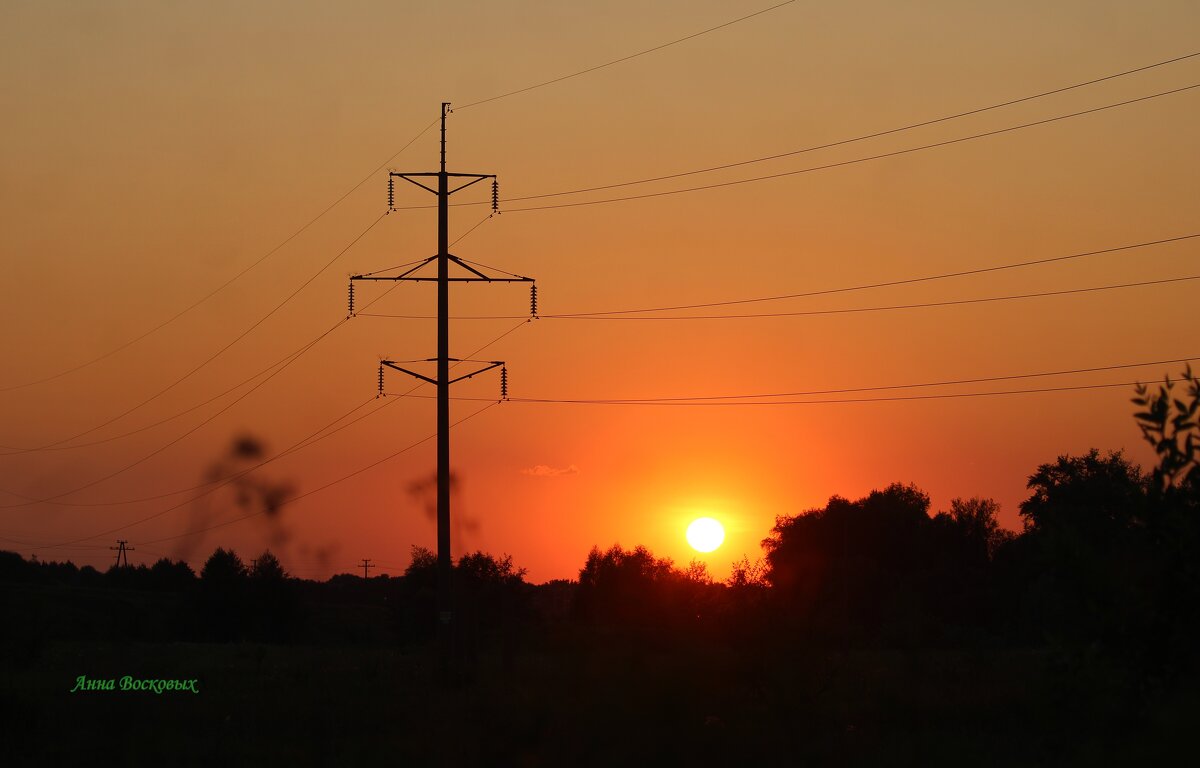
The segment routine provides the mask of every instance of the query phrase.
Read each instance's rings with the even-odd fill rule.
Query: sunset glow
[[[437,546],[429,480],[436,470],[434,387],[389,368],[385,396],[375,400],[379,359],[426,361],[438,352],[433,284],[360,283],[348,318],[347,278],[429,258],[437,248],[437,214],[428,191],[399,180],[388,212],[388,171],[431,172],[440,162],[439,104],[449,102],[447,169],[497,175],[499,214],[490,216],[491,182],[463,189],[449,207],[448,237],[458,257],[537,279],[539,320],[530,323],[527,284],[452,285],[448,355],[506,362],[510,400],[498,405],[499,369],[456,382],[452,392],[454,486],[451,553],[510,552],[535,581],[573,577],[590,547],[618,541],[686,557],[681,527],[700,514],[720,516],[729,530],[711,571],[721,579],[744,553],[753,559],[775,519],[896,481],[918,483],[941,511],[960,495],[995,498],[1003,527],[1018,531],[1028,472],[1065,451],[1118,448],[1142,465],[1155,458],[1130,420],[1126,382],[1158,380],[1192,352],[1179,331],[1195,324],[1195,209],[1197,89],[1154,98],[1200,77],[1200,58],[1102,80],[1191,50],[1200,6],[1126,4],[1100,14],[1078,1],[989,13],[969,3],[943,3],[919,23],[904,4],[828,5],[817,29],[797,4],[564,81],[554,79],[718,25],[741,13],[738,3],[605,3],[603,13],[574,4],[429,4],[415,18],[407,5],[370,2],[344,14],[318,4],[223,6],[200,13],[190,4],[99,4],[79,15],[53,3],[15,3],[0,9],[0,84],[11,97],[0,158],[5,261],[0,503],[10,507],[0,534],[22,554],[106,567],[117,535],[128,537],[138,563],[169,555],[199,567],[217,545],[251,553],[272,542],[289,571],[323,579],[371,556],[395,574],[407,567],[412,546]],[[198,485],[233,472],[290,500],[272,514],[236,484]],[[952,119],[946,117],[1095,79],[1094,84]],[[1043,124],[1032,123],[1142,97],[1146,100]],[[437,30],[452,30],[461,49],[447,57]],[[262,449],[255,457],[230,448],[248,434]],[[681,501],[736,498],[736,508]],[[423,30],[396,49],[395,30]],[[74,183],[67,227],[63,178]],[[434,363],[401,364],[432,377]]]

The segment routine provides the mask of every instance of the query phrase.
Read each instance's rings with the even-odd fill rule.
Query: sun
[[[689,524],[686,533],[687,542],[696,550],[705,553],[714,551],[722,544],[725,537],[725,531],[720,522],[712,518],[704,517],[695,520]]]

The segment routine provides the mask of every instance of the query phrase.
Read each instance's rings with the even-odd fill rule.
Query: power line
[[[122,506],[162,499],[216,486],[202,493],[188,499],[185,503],[191,503],[277,460],[299,451],[327,438],[380,411],[394,401],[387,401],[383,405],[331,430],[336,424],[377,399],[371,397],[312,433],[272,456],[248,468],[226,478],[219,478],[196,485],[154,495],[128,499],[98,502],[74,502],[58,500],[44,500],[40,502],[59,506],[82,507]],[[38,500],[18,494],[11,494],[34,501]]]
[[[560,197],[651,183],[761,163],[865,141],[979,114],[1112,80],[1194,58],[1200,56],[1200,52],[1195,52],[1081,82],[985,106],[862,135],[745,160],[638,179],[561,191],[518,196],[505,199],[505,203]],[[485,205],[485,201],[452,204],[456,206]],[[424,209],[432,207],[426,206],[404,206],[396,210]],[[1065,119],[1087,113],[1083,112],[1054,118],[1049,121]],[[1124,102],[1088,111],[1098,111],[1133,102]],[[954,140],[963,141],[981,137],[990,133]],[[1034,123],[1006,129],[1008,131],[1039,124]],[[815,169],[805,169],[801,172],[836,166],[822,166]],[[692,190],[686,189],[665,193],[670,194]],[[861,162],[881,156],[850,161]],[[930,147],[920,147],[904,151],[914,151]],[[1156,98],[1163,93],[1143,98]],[[535,210],[534,208],[512,210]],[[622,200],[635,198],[617,198]]]
[[[378,173],[434,126],[438,120],[432,120],[406,143],[311,219],[260,258],[200,299],[147,331],[88,361],[39,379],[15,385],[0,387],[0,393],[15,390],[48,382],[90,366],[116,354],[169,325],[209,300],[285,246],[316,223]],[[787,1],[701,31],[630,55],[547,81],[476,101],[457,108],[466,109],[570,79],[669,47],[769,12],[778,8],[791,4],[794,0]]]
[[[218,394],[209,398],[203,402],[198,403],[194,406],[185,409],[178,413],[169,416],[165,419],[161,419],[152,423],[121,434],[116,434],[116,436],[95,440],[89,443],[80,443],[72,445],[61,445],[60,443],[70,442],[70,440],[75,438],[67,438],[67,440],[62,440],[58,443],[51,443],[45,446],[40,446],[40,448],[29,448],[29,445],[24,448],[12,448],[12,446],[2,446],[2,448],[11,449],[5,452],[0,452],[0,456],[6,456],[16,454],[28,454],[28,452],[36,452],[53,450],[55,451],[66,450],[70,450],[78,448],[87,448],[92,445],[99,445],[103,443],[107,443],[123,438],[132,436],[139,433],[161,425],[179,418],[185,415],[205,406],[210,403],[220,399],[221,397],[225,396],[244,385],[249,383],[278,365],[280,365],[289,358],[302,352],[309,347],[311,347],[314,342],[318,341],[318,337],[306,343],[294,352],[283,356],[283,358],[264,368],[263,370],[253,374],[253,376],[241,380],[241,382]],[[367,234],[362,232],[358,237],[342,250],[342,253],[346,252],[354,243],[362,238],[362,234]],[[476,227],[479,227],[479,224],[475,224],[475,227],[473,227],[461,236],[455,242],[464,238],[469,234],[473,232]],[[369,302],[364,308],[369,307],[384,296],[380,296],[379,295],[379,299],[374,300]],[[305,286],[301,286],[295,293],[299,293],[309,283],[305,283]],[[486,219],[492,217],[488,216],[478,223],[481,223],[488,220]],[[284,300],[284,304],[291,299],[292,299],[295,294],[293,296],[289,296],[288,300]],[[16,496],[20,497],[20,493],[12,493],[12,496]],[[327,263],[322,270],[327,269],[329,265]],[[415,264],[419,262],[411,262],[408,264]],[[159,393],[161,396],[166,389]],[[235,342],[239,340],[234,340],[230,345]],[[171,385],[179,384],[179,382],[175,382],[176,383]],[[377,221],[372,224],[372,228]],[[389,268],[393,270],[398,268]],[[217,355],[222,354],[219,351]],[[21,497],[25,499],[30,497]],[[367,230],[371,230],[369,226]],[[404,267],[408,265],[400,265]],[[379,270],[383,272],[387,270]],[[187,375],[191,377],[191,373]],[[154,398],[150,398],[150,400],[154,400]],[[278,310],[279,306],[275,308]],[[341,254],[337,255],[341,257]],[[273,313],[276,310],[272,310]],[[155,498],[161,498],[160,496]],[[193,373],[197,371],[192,371]]]
[[[316,339],[310,341],[254,374],[211,398],[157,421],[121,434],[84,443],[37,448],[36,447],[14,448],[0,455],[3,456],[38,452],[70,450],[98,445],[129,437],[177,419],[217,400],[233,392],[263,375],[300,353]]]
[[[725,395],[628,398],[566,399],[540,398],[510,398],[510,402],[585,404],[692,404],[701,405],[740,404],[720,402],[701,402],[826,395],[936,387],[1072,375],[1191,362],[1200,359],[1194,356],[1150,361],[1004,375],[890,385],[878,385],[832,389]],[[741,403],[762,405],[840,402],[865,402],[871,400],[844,400],[783,402],[771,400],[757,403]],[[1099,387],[1128,386],[1133,384],[1097,384],[1078,387],[1083,389]],[[939,397],[972,396],[991,393],[950,393]],[[1028,390],[1029,392],[1064,391],[1073,387]],[[458,400],[486,401],[486,398],[463,397]],[[881,401],[913,398],[880,398]],[[401,395],[411,397],[424,397],[419,395]]]
[[[593,319],[603,316],[634,315],[720,307],[814,297],[920,283],[1055,263],[1200,238],[1200,232],[1053,257],[1016,262],[916,277],[795,293],[691,304],[568,313],[539,314],[539,318],[556,319],[569,319],[576,318]],[[454,320],[515,320],[522,316],[496,315],[480,315],[476,316],[453,316]],[[429,319],[433,316],[367,313],[358,313],[362,316],[372,316],[407,319]]]
[[[1194,58],[1200,56],[1200,52],[1195,52],[1116,73],[1006,101],[863,135],[812,146],[725,164],[634,180],[565,191],[507,198],[506,203],[599,191],[667,180],[765,162],[869,140],[987,112],[1123,77]]]
[[[604,400],[525,398],[509,398],[508,402],[539,404],[627,405],[664,406],[766,406],[789,405],[815,405],[849,403],[888,402],[967,398],[991,396],[1033,394],[1125,387],[1133,386],[1141,382],[1112,383],[1039,388],[1033,389],[954,393],[873,398],[806,400],[793,401],[683,402],[668,400]]]
[[[39,447],[37,450],[43,450],[64,444],[78,439],[116,422],[152,402],[191,377],[252,332],[289,302],[324,272],[369,232],[387,215],[386,211],[373,221],[330,260],[308,278],[282,301],[216,352],[170,384],[144,400],[102,423],[77,434]],[[338,326],[336,325],[319,338],[323,337]]]
[[[670,190],[596,200],[514,208],[505,208],[506,213],[546,210],[604,204],[653,198],[740,185],[853,165],[876,160],[894,157],[998,135],[1096,113],[1200,88],[1200,83],[1190,85],[1124,101],[1053,117],[970,135],[869,156],[782,172],[741,179]],[[573,194],[571,192],[562,192],[555,195]]]
[[[212,291],[179,312],[137,336],[92,359],[56,373],[36,380],[0,388],[0,393],[30,387],[57,379],[95,364],[118,353],[169,325],[211,299],[288,244],[322,218],[415,142],[437,122],[432,121],[392,155],[306,223],[261,257]]]
[[[1044,258],[917,277],[863,284],[838,288],[763,297],[673,306],[566,314],[558,317],[592,315],[612,315],[684,310],[755,303],[826,295],[920,283],[952,278],[983,274],[1067,261],[1199,238],[1200,232],[1182,235],[1053,257]]]
[[[893,385],[883,385],[849,388],[801,391],[697,397],[652,398],[656,401],[678,401],[701,400],[792,397],[921,388],[1015,380],[1056,376],[1061,376],[1173,364],[1194,361],[1200,357],[1181,357],[1169,359],[1132,363],[1123,363],[1098,366],[986,377],[982,377]],[[645,398],[636,398],[640,401],[649,401]]]
[[[660,50],[679,44],[772,11],[790,4],[796,0],[786,0],[775,5],[669,42],[569,74],[487,98],[475,101],[456,108],[462,110],[530,91],[580,76]]]
[[[19,542],[9,539],[8,540],[38,549],[52,549],[61,548],[115,533],[131,528],[162,516],[193,502],[202,497],[241,478],[273,460],[280,458],[290,452],[297,451],[319,440],[345,428],[367,416],[377,413],[392,402],[396,402],[399,400],[390,400],[383,405],[347,424],[343,425],[329,434],[313,440],[307,445],[303,445],[308,438],[300,441],[290,448],[271,458],[264,461],[257,465],[223,480],[215,487],[205,492],[148,516],[96,534],[52,545],[42,545],[34,546],[27,542]],[[334,484],[350,478],[387,460],[408,451],[429,440],[437,435],[431,435],[365,468],[356,471],[340,479],[314,490],[285,501],[281,503],[288,503],[324,489]],[[477,354],[495,344],[527,323],[523,322],[516,325],[475,350],[470,356]],[[466,417],[452,424],[451,428],[483,412],[487,406]],[[258,512],[212,527],[218,527],[252,517],[263,512]],[[400,396],[407,396],[423,385],[418,384]],[[182,536],[158,540],[160,541],[171,540]],[[325,428],[320,429],[313,435],[321,433]],[[341,417],[332,423],[335,423],[345,417]],[[492,405],[499,404],[493,401]]]
[[[284,247],[335,208],[407,149],[437,123],[436,118],[425,126],[407,142],[311,219],[260,258],[209,293],[169,318],[139,335],[88,361],[39,379],[15,385],[0,387],[0,393],[15,390],[48,382],[90,366],[116,354],[167,326],[206,302]],[[547,81],[472,102],[457,108],[466,109],[570,79],[666,48],[769,12],[792,3],[794,0],[787,1],[681,38],[582,70]]]
[[[544,319],[631,321],[655,321],[751,319],[847,314],[943,307],[1081,294],[1095,292],[1178,283],[1200,279],[1200,274],[1182,277],[1072,289],[966,299],[879,306],[785,312],[709,315],[648,316],[628,315],[538,315]],[[359,313],[359,316],[386,318],[414,319],[414,316],[367,313]],[[463,319],[508,319],[508,316],[458,318]]]
[[[493,218],[494,213],[489,213],[457,238],[449,243],[449,247],[453,247],[471,234],[487,221]],[[354,313],[354,317],[383,299],[398,287],[401,283],[395,282],[382,293],[363,306],[359,311]],[[426,259],[420,259],[408,263],[361,274],[361,278],[371,276],[418,264]]]
[[[313,346],[331,333],[346,320],[342,319],[336,323],[272,373],[235,399],[187,431],[131,463],[115,471],[70,490],[45,498],[26,501],[14,504],[0,505],[0,508],[12,508],[29,506],[40,503],[51,502],[94,486],[122,474],[146,461],[189,436],[224,413],[268,382],[298,359]]]
[[[274,460],[281,458],[289,453],[307,446],[302,444],[309,438],[305,438],[286,450],[254,466],[226,478],[214,481],[215,485],[194,496],[134,521],[94,535],[68,541],[62,544],[35,546],[39,549],[54,548],[61,548],[67,545],[90,540],[131,528],[161,517],[171,512],[193,503],[201,498],[233,483]],[[366,415],[371,415],[386,407],[385,404]],[[331,433],[338,431],[350,425],[346,424]],[[326,428],[322,428],[312,435],[318,434]],[[313,442],[329,435],[325,435],[320,438],[316,438]],[[177,495],[174,493],[166,495]]]
[[[668,398],[648,398],[635,400],[591,399],[511,398],[508,402],[551,404],[735,406],[740,405],[807,405],[876,402],[893,402],[1029,394],[1089,390],[1133,386],[1140,382],[1120,382],[1013,390],[865,398],[788,401],[725,402],[698,402]],[[719,397],[727,398],[797,396],[936,386],[1006,380],[1044,376],[1066,375],[1200,360],[1200,357],[1183,357],[1174,359],[1002,376],[883,386],[753,395],[727,395]],[[437,434],[432,434],[390,455],[317,488],[285,500],[281,504],[288,504],[354,477],[433,439]],[[173,536],[147,541],[143,544],[155,544],[205,532],[264,514],[258,511],[227,521]],[[90,536],[57,544],[31,547],[35,549],[58,549],[120,531],[138,524],[144,520]],[[451,425],[456,426],[497,405],[493,401]],[[455,400],[476,400],[480,399],[459,397]]]
[[[436,433],[432,433],[424,438],[357,470],[309,491],[289,498],[281,502],[279,506],[286,505],[320,492],[328,488],[341,483],[380,465],[436,438]],[[146,541],[148,545],[195,535],[237,523],[264,514],[264,511],[257,511],[231,520],[172,536]],[[451,424],[451,427],[455,427],[496,406],[498,402],[491,402],[473,413]],[[102,533],[78,541],[93,539],[106,534]]]

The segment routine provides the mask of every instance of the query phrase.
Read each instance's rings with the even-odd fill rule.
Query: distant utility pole
[[[109,547],[110,550],[117,550],[116,561],[116,566],[121,566],[123,560],[125,566],[128,566],[127,552],[136,550],[132,547],[127,547],[127,540],[118,540],[118,546],[114,547]]]
[[[370,559],[363,559],[361,565],[364,571],[364,579],[368,579],[368,569],[376,566],[370,562]]]
[[[394,179],[400,178],[436,195],[438,214],[438,253],[396,277],[357,275],[350,277],[350,315],[354,314],[354,280],[436,282],[438,295],[437,338],[437,357],[415,362],[437,362],[436,379],[399,366],[396,361],[382,360],[379,369],[379,393],[383,395],[383,367],[394,369],[437,386],[437,523],[438,619],[443,671],[448,671],[452,638],[453,604],[451,589],[450,502],[450,424],[449,385],[501,366],[502,387],[501,400],[506,397],[507,374],[502,361],[461,360],[449,357],[449,286],[451,282],[525,282],[531,284],[532,315],[536,316],[536,287],[532,278],[514,275],[507,277],[491,277],[448,251],[448,202],[450,195],[487,179],[492,179],[492,211],[498,212],[498,186],[495,174],[449,173],[446,169],[446,119],[450,103],[441,103],[440,171],[436,172],[406,173],[388,171],[388,208],[394,211]],[[466,362],[482,364],[481,368],[453,379],[449,376],[450,362]],[[415,276],[415,272],[432,262],[437,262],[437,277]],[[451,277],[449,271],[451,262],[471,275]],[[436,179],[436,190],[421,180]],[[457,187],[450,188],[451,179],[456,180]]]

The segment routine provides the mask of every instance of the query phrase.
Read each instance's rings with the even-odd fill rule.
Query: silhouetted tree
[[[1200,628],[1200,509],[1200,382],[1188,365],[1179,383],[1166,377],[1153,395],[1146,386],[1138,384],[1133,402],[1144,409],[1134,415],[1144,438],[1155,450],[1159,462],[1148,479],[1148,532],[1164,570],[1158,627],[1154,631],[1164,643],[1183,649],[1193,645]],[[1183,393],[1176,390],[1176,384],[1183,384]]]
[[[479,551],[461,556],[455,567],[455,576],[477,584],[511,585],[521,582],[528,570],[514,566],[511,555],[506,554],[498,559],[489,554]]]
[[[1189,363],[1181,379],[1185,384],[1187,401],[1173,396],[1176,383],[1167,376],[1155,395],[1150,394],[1146,385],[1138,384],[1136,388],[1137,395],[1131,402],[1146,409],[1134,415],[1144,438],[1154,447],[1160,462],[1153,472],[1156,487],[1164,489],[1182,485],[1195,475],[1200,453],[1200,436],[1197,432],[1200,407],[1200,379],[1193,375]]]
[[[38,570],[36,564],[23,558],[19,553],[8,551],[0,551],[0,580],[11,582],[21,582],[37,580]]]
[[[124,589],[145,589],[150,587],[154,584],[149,570],[145,564],[139,564],[135,566],[117,565],[113,564],[105,571],[104,579],[108,586]]]
[[[938,513],[933,519],[935,579],[938,583],[931,601],[942,616],[960,626],[979,626],[992,623],[994,606],[997,597],[993,561],[1002,546],[1013,540],[1015,534],[1000,528],[998,520],[999,504],[989,498],[953,499],[949,511]]]
[[[632,625],[651,625],[661,620],[666,608],[666,587],[675,576],[671,559],[658,559],[643,545],[627,551],[617,544],[605,552],[593,547],[580,574],[579,583],[576,593],[576,609],[581,616],[597,621],[608,621]]]
[[[1143,630],[1154,613],[1161,586],[1161,569],[1146,528],[1148,508],[1145,477],[1119,451],[1102,455],[1095,448],[1082,456],[1060,456],[1054,463],[1042,464],[1027,482],[1032,495],[1019,506],[1025,529],[1020,546],[1013,548],[1018,583],[1024,592],[1015,600],[1025,612],[1025,620],[1057,636],[1076,640],[1117,639]]]
[[[998,548],[1013,538],[1013,534],[1000,527],[997,516],[1000,508],[998,503],[991,499],[972,498],[967,500],[953,499],[949,512],[941,512],[934,518],[952,526],[963,540],[986,559],[993,557]]]
[[[476,643],[501,631],[511,630],[513,624],[525,618],[529,612],[529,601],[524,578],[527,570],[515,565],[510,554],[498,557],[478,551],[462,556],[452,566],[451,582],[460,629],[471,643]],[[427,637],[432,633],[438,584],[437,555],[426,547],[413,546],[410,565],[406,569],[400,584],[397,603],[393,606],[402,634],[411,637]]]
[[[154,588],[167,591],[180,591],[192,587],[196,580],[196,574],[186,562],[180,561],[174,562],[167,558],[160,558],[150,569],[150,578]]]
[[[799,515],[778,517],[771,535],[763,541],[768,565],[767,577],[783,610],[809,628],[841,635],[881,637],[883,632],[908,636],[927,623],[938,585],[946,570],[935,527],[928,514],[929,497],[913,485],[893,484],[854,502],[834,495],[825,506]]]
[[[204,564],[201,573],[201,602],[206,630],[213,639],[225,641],[240,639],[246,637],[248,625],[247,619],[251,612],[251,597],[248,591],[247,571],[241,559],[231,550],[217,548]]]
[[[247,574],[247,570],[244,564],[234,551],[221,548],[217,548],[205,563],[201,572],[201,578],[205,583],[217,586],[225,586],[235,584],[245,578]]]
[[[688,580],[699,584],[708,585],[714,583],[713,579],[705,562],[697,558],[693,558],[681,574]]]
[[[285,579],[286,575],[278,559],[268,550],[265,550],[259,557],[255,559],[253,566],[249,572],[250,577],[257,580],[278,581]]]
[[[768,586],[767,577],[767,565],[761,557],[751,564],[748,555],[743,555],[742,559],[731,564],[731,572],[725,584],[733,589],[756,588],[764,588]]]
[[[1114,532],[1144,523],[1145,484],[1140,470],[1125,459],[1121,452],[1110,452],[1102,457],[1096,448],[1083,456],[1060,456],[1055,463],[1041,465],[1027,483],[1032,495],[1020,505],[1020,513],[1027,531],[1042,533],[1064,533],[1084,539],[1109,536]]]
[[[411,561],[404,573],[406,579],[431,583],[436,577],[437,554],[425,547],[413,545],[411,549]]]

